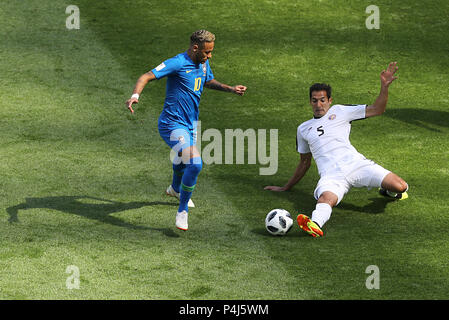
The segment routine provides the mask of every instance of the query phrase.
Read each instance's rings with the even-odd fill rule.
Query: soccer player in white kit
[[[314,237],[320,237],[324,235],[321,229],[331,216],[332,208],[338,204],[351,187],[378,187],[381,195],[401,200],[407,198],[408,185],[403,179],[363,156],[351,144],[349,138],[352,121],[363,119],[383,114],[386,108],[389,85],[396,79],[394,75],[398,68],[396,62],[392,62],[380,75],[381,85],[380,94],[372,105],[332,105],[331,87],[325,84],[316,83],[310,87],[309,92],[314,118],[300,124],[297,130],[297,150],[300,154],[300,160],[294,174],[284,186],[266,186],[265,190],[280,191],[288,190],[301,180],[311,165],[312,156],[316,163],[320,177],[313,195],[317,200],[316,208],[312,213],[311,218],[303,214],[298,214],[297,221],[301,229]]]

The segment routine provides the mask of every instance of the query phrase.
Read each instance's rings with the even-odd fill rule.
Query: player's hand
[[[277,186],[267,186],[263,189],[266,190],[268,190],[278,192],[282,192],[287,190],[283,187]]]
[[[138,99],[136,98],[131,98],[127,100],[125,104],[126,104],[128,108],[133,115],[134,111],[132,107],[132,106],[134,103],[138,103]]]
[[[247,89],[247,87],[242,85],[237,85],[233,87],[233,92],[238,95],[243,96]]]
[[[387,70],[383,70],[380,75],[381,81],[382,86],[388,86],[398,77],[394,76],[394,75],[398,69],[397,62],[391,62],[388,67]]]

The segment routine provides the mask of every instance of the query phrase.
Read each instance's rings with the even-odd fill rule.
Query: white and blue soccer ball
[[[267,215],[265,221],[265,225],[267,230],[270,234],[275,235],[281,236],[286,234],[291,228],[293,224],[293,220],[290,214],[287,210],[281,209],[272,209]]]

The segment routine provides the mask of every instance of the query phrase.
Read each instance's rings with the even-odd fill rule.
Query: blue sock
[[[202,168],[202,161],[200,157],[197,157],[190,159],[190,163],[186,165],[183,177],[182,178],[180,194],[180,202],[178,212],[184,211],[188,212],[188,203],[191,197],[193,191],[196,185],[197,179],[200,172]]]
[[[175,191],[175,192],[179,193],[180,191],[180,187],[182,179],[186,166],[185,164],[181,162],[180,164],[173,164],[173,171],[172,186]]]

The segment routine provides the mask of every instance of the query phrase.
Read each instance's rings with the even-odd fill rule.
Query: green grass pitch
[[[449,203],[449,97],[448,1],[350,1],[234,0],[173,1],[2,0],[0,6],[0,151],[0,299],[295,299],[448,299],[449,279]],[[211,65],[216,79],[227,84],[245,84],[249,89],[244,97],[205,89],[200,106],[202,129],[279,129],[279,169],[274,176],[259,176],[259,165],[205,164],[193,196],[197,208],[190,210],[189,231],[184,233],[173,226],[178,202],[163,195],[171,179],[169,150],[157,133],[157,121],[165,95],[165,80],[148,84],[132,117],[124,107],[138,77],[164,60],[187,49],[190,34],[201,27],[216,33],[217,39]],[[311,117],[307,88],[314,82],[329,82],[334,89],[334,103],[372,103],[379,92],[379,74],[390,61],[398,61],[400,78],[391,85],[387,111],[383,116],[353,123],[351,142],[361,153],[404,178],[410,186],[408,201],[386,202],[375,190],[351,189],[324,228],[325,238],[313,239],[295,227],[284,237],[271,237],[264,229],[264,217],[272,208],[285,208],[295,217],[299,212],[310,214],[316,204],[312,194],[319,176],[314,165],[292,191],[279,194],[262,190],[265,185],[286,183],[300,159],[295,150],[296,126]],[[75,3],[80,9],[80,30],[66,29],[66,7]],[[371,15],[364,10],[372,3],[380,8],[380,29],[366,29],[365,20]],[[379,270],[379,289],[367,289],[367,267],[375,265]],[[70,265],[79,269],[79,288],[68,289],[67,282],[73,274],[65,272]]]

